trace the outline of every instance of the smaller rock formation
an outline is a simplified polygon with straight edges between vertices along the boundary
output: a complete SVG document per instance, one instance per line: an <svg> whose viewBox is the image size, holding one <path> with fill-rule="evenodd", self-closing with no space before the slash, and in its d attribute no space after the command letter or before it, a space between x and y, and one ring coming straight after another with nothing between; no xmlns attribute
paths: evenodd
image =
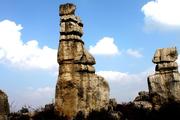
<svg viewBox="0 0 180 120"><path fill-rule="evenodd" d="M149 92L144 91L140 91L138 94L138 95L135 99L134 101L149 101Z"/></svg>
<svg viewBox="0 0 180 120"><path fill-rule="evenodd" d="M144 91L140 91L138 94L138 95L133 102L135 106L135 107L140 108L149 109L147 110L152 110L152 105L150 101L149 92Z"/></svg>
<svg viewBox="0 0 180 120"><path fill-rule="evenodd" d="M8 101L8 97L1 89L0 91L0 120L5 120L9 119L7 118L9 113L9 106Z"/></svg>
<svg viewBox="0 0 180 120"><path fill-rule="evenodd" d="M178 71L178 64L174 61L176 61L178 56L177 49L175 48L163 48L161 49L157 49L154 56L153 60L152 60L156 65L155 71L156 71L154 75L150 75L148 78L148 81L149 93L151 101L155 107L158 107L165 103L174 102L180 102L180 75Z"/></svg>

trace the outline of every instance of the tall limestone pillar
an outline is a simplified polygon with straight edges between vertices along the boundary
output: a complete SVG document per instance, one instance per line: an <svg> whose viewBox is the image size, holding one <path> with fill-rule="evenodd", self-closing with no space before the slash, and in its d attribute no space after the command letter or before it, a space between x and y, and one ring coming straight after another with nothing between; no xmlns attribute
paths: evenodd
<svg viewBox="0 0 180 120"><path fill-rule="evenodd" d="M55 109L56 113L60 116L65 116L72 120L77 114L80 110L86 117L90 111L94 110L99 110L107 106L109 101L109 87L108 83L104 79L104 78L95 74L95 69L93 65L96 63L94 58L84 47L84 43L81 37L83 34L83 24L79 17L75 16L75 12L76 6L72 4L68 3L66 4L60 5L59 11L60 19L60 38L58 52L58 56L57 58L59 66L59 73L58 80L56 85L55 104Z"/></svg>

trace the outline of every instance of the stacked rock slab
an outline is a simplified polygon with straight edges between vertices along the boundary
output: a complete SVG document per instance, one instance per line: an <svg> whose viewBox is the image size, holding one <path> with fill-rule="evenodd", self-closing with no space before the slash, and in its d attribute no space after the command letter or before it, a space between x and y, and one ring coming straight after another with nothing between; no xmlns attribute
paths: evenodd
<svg viewBox="0 0 180 120"><path fill-rule="evenodd" d="M109 88L108 84L104 79L104 78L95 74L95 68L92 66L95 64L95 60L93 56L84 48L84 43L81 37L83 34L83 24L80 19L80 18L74 15L76 7L75 5L69 3L60 5L60 27L61 27L60 32L60 39L58 52L59 74L57 83L56 87L55 104L55 110L59 116L65 116L70 119L74 118L80 110L85 116L93 110L99 110L107 105L109 101Z"/></svg>
<svg viewBox="0 0 180 120"><path fill-rule="evenodd" d="M179 102L180 100L180 75L178 71L178 65L175 61L177 60L178 54L176 48L164 48L160 49L157 49L154 56L153 60L152 60L156 65L155 71L156 71L154 75L150 75L148 78L148 84L150 96L150 98L153 104L157 106L157 107L165 103L174 102Z"/></svg>
<svg viewBox="0 0 180 120"><path fill-rule="evenodd" d="M8 118L7 117L9 113L9 109L8 98L6 94L1 90L0 91L0 120L7 120Z"/></svg>

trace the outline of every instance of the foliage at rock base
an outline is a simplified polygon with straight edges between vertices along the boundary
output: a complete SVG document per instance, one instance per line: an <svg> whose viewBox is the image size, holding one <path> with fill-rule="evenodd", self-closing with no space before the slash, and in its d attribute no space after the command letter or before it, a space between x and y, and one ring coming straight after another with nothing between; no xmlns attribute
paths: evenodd
<svg viewBox="0 0 180 120"><path fill-rule="evenodd" d="M75 118L72 120L161 120L179 120L180 118L179 116L180 112L180 103L174 102L164 104L159 110L152 109L152 110L136 107L133 102L128 102L130 103L117 104L117 106L112 109L112 108L106 109L108 110L102 109L99 111L93 111L88 115L86 119L84 117L83 113L81 112L79 112ZM49 108L51 109L44 109L40 111L36 111L36 112L33 117L32 115L31 117L29 113L19 113L21 112L14 113L10 113L9 118L11 120L70 120L66 117L60 117L56 115L54 111L54 107Z"/></svg>

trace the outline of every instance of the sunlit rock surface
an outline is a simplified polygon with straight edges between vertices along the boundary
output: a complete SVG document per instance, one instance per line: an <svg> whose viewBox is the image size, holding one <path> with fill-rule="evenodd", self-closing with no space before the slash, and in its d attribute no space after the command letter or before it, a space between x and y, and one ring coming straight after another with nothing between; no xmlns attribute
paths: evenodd
<svg viewBox="0 0 180 120"><path fill-rule="evenodd" d="M148 84L150 97L151 101L155 106L156 107L157 105L157 107L165 103L172 102L180 102L180 75L178 71L178 66L176 62L178 56L177 49L175 48L164 48L160 49L157 49L154 56L153 60L152 60L156 65L155 71L156 71L154 75L150 75L148 78Z"/></svg>
<svg viewBox="0 0 180 120"><path fill-rule="evenodd" d="M60 37L58 53L59 73L58 81L56 85L55 104L55 110L58 115L62 116L66 116L70 119L74 118L80 110L83 114L87 115L93 110L99 110L108 106L109 100L109 87L108 83L104 79L104 78L95 74L95 69L93 65L96 63L94 58L84 47L84 43L81 37L83 34L83 24L79 17L75 16L75 12L76 6L72 4L67 3L67 4L60 5L60 28Z"/></svg>

